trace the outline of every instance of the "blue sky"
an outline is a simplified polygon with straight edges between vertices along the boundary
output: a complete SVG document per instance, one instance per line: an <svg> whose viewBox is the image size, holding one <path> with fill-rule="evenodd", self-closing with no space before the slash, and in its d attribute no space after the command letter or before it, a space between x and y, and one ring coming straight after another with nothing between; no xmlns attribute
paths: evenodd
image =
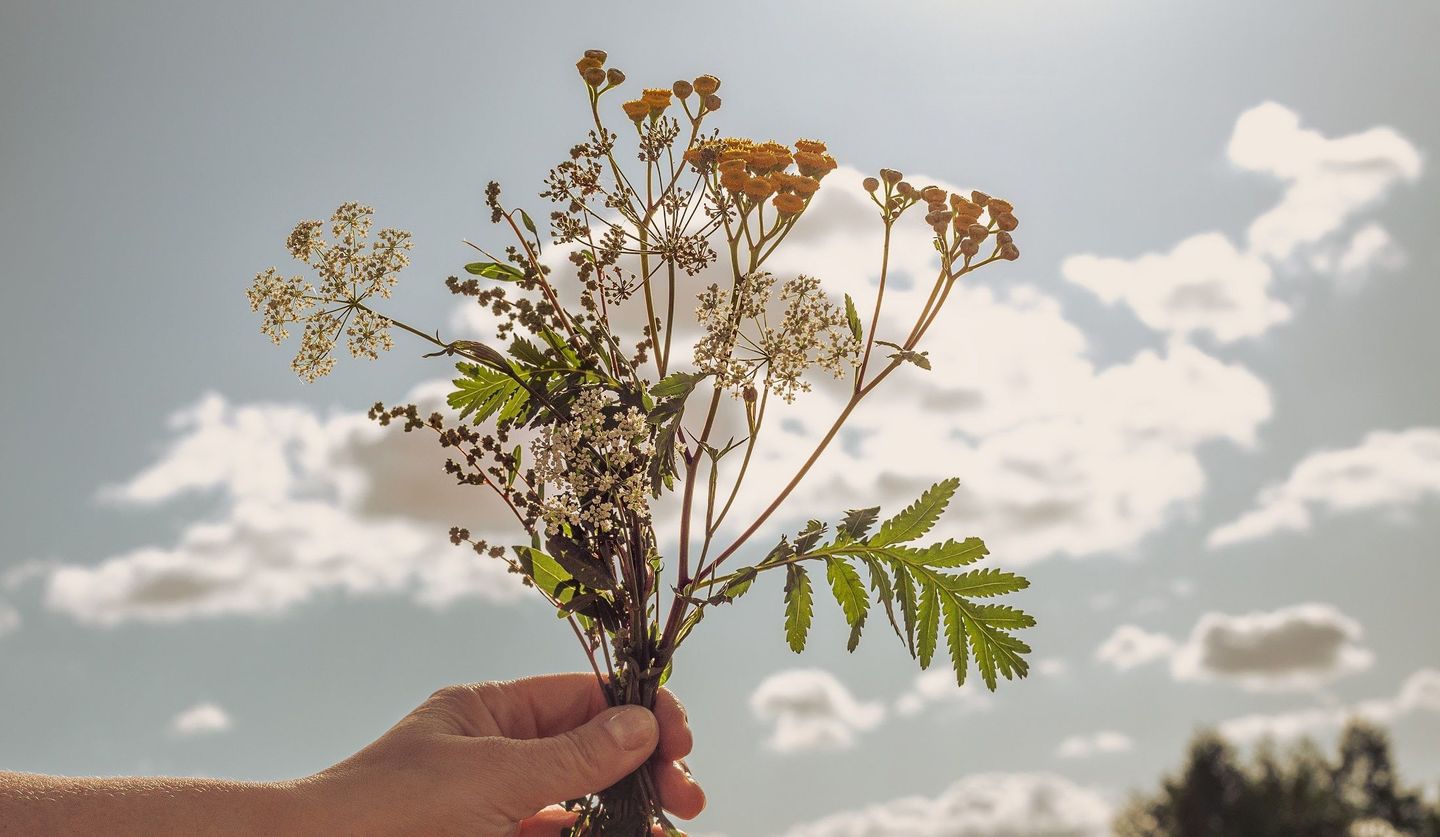
<svg viewBox="0 0 1440 837"><path fill-rule="evenodd" d="M3 472L0 499L0 768L83 774L153 772L275 778L317 771L360 747L440 684L582 667L568 631L443 540L466 506L416 447L371 434L362 412L374 400L396 401L446 371L405 341L377 364L341 363L334 376L306 387L262 336L241 295L256 270L282 262L289 226L353 199L375 205L378 223L413 230L417 247L391 309L407 320L460 331L468 321L439 283L467 260L461 239L492 236L481 199L487 179L529 196L584 128L583 101L572 63L583 49L603 46L638 88L710 71L723 79L722 129L737 136L823 138L843 165L781 269L816 273L835 291L873 288L872 242L853 222L858 177L888 165L920 179L1001 194L1017 206L1022 259L977 274L934 346L934 376L899 381L893 395L910 413L861 412L856 433L799 498L798 516L885 501L953 472L966 485L950 531L985 536L997 560L1027 573L1037 672L988 696L927 679L878 630L851 656L837 615L824 608L804 657L784 647L779 587L772 584L702 626L674 680L698 730L694 767L712 802L695 831L731 834L994 834L994 822L954 815L988 801L1024 829L1095 834L1109 807L1174 763L1197 725L1220 725L1237 737L1304 732L1327 738L1351 709L1390 724L1405 774L1440 783L1440 654L1431 593L1439 582L1440 398L1431 379L1440 354L1432 149L1439 145L1433 5L1101 2L1076 5L966 2L586 5L574 4L164 4L0 3L0 283ZM801 437L836 409L824 390L789 415Z"/></svg>

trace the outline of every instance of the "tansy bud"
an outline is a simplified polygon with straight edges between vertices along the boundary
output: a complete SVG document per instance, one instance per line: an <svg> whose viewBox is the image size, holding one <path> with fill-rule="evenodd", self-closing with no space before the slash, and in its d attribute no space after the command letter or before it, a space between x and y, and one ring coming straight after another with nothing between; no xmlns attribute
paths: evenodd
<svg viewBox="0 0 1440 837"><path fill-rule="evenodd" d="M707 74L694 78L693 85L694 90L704 96L708 96L715 93L718 89L720 85L720 80L713 76Z"/></svg>
<svg viewBox="0 0 1440 837"><path fill-rule="evenodd" d="M783 215L791 215L799 213L804 209L805 205L804 199L798 195L788 193L776 195L772 202L776 209Z"/></svg>
<svg viewBox="0 0 1440 837"><path fill-rule="evenodd" d="M996 237L997 243L1002 246L1011 243L1013 239L1009 232L996 232Z"/></svg>
<svg viewBox="0 0 1440 837"><path fill-rule="evenodd" d="M901 195L908 197L912 196L915 192L914 187L906 181L902 180L895 185L896 191Z"/></svg>
<svg viewBox="0 0 1440 837"><path fill-rule="evenodd" d="M988 235L989 231L985 226L977 224L970 224L966 230L966 235L978 241L983 241Z"/></svg>
<svg viewBox="0 0 1440 837"><path fill-rule="evenodd" d="M992 215L1013 212L1013 207L1009 202L996 198L989 198L988 207Z"/></svg>
<svg viewBox="0 0 1440 837"><path fill-rule="evenodd" d="M978 191L972 191L972 199L974 203L982 207L986 206L989 201L989 196L984 193L977 190Z"/></svg>
<svg viewBox="0 0 1440 837"><path fill-rule="evenodd" d="M683 99L687 98L693 91L693 86L690 82L683 80L678 80L673 83L672 88L673 92L678 98Z"/></svg>
<svg viewBox="0 0 1440 837"><path fill-rule="evenodd" d="M623 72L616 68L612 68L607 71L607 81L612 86L617 86L623 83L626 77Z"/></svg>
<svg viewBox="0 0 1440 837"><path fill-rule="evenodd" d="M638 122L650 114L650 105L646 102L642 100L632 100L623 103L622 108L628 117L634 121Z"/></svg>
<svg viewBox="0 0 1440 837"><path fill-rule="evenodd" d="M997 225L1001 230L1008 231L1014 230L1018 225L1018 220L1014 215L1007 212L994 216L994 219Z"/></svg>
<svg viewBox="0 0 1440 837"><path fill-rule="evenodd" d="M594 59L602 63L607 60L608 56L607 51L596 49L585 50L584 57L587 58Z"/></svg>
<svg viewBox="0 0 1440 837"><path fill-rule="evenodd" d="M999 251L1000 258L1007 260L1016 260L1019 256L1019 251L1017 246L1013 244L1002 245Z"/></svg>
<svg viewBox="0 0 1440 837"><path fill-rule="evenodd" d="M931 185L923 188L921 191L921 197L929 203L943 203L946 195L945 191L935 186Z"/></svg>
<svg viewBox="0 0 1440 837"><path fill-rule="evenodd" d="M583 72L582 76L588 85L592 87L597 87L606 81L607 77L606 71L598 67L590 67Z"/></svg>
<svg viewBox="0 0 1440 837"><path fill-rule="evenodd" d="M879 173L881 178L888 184L892 186L902 180L903 176L900 172L890 169L881 169Z"/></svg>
<svg viewBox="0 0 1440 837"><path fill-rule="evenodd" d="M938 226L942 227L950 222L953 215L949 210L931 210L925 217L925 222L933 226Z"/></svg>
<svg viewBox="0 0 1440 837"><path fill-rule="evenodd" d="M879 187L880 183L878 179L874 177L866 177L863 182L863 186L867 192L875 192Z"/></svg>
<svg viewBox="0 0 1440 837"><path fill-rule="evenodd" d="M583 78L587 71L594 68L600 68L601 62L593 58L586 57L579 60L576 64L577 70Z"/></svg>
<svg viewBox="0 0 1440 837"><path fill-rule="evenodd" d="M960 243L960 249L962 254L967 258L972 257L978 252L979 246L977 242L969 238L963 238Z"/></svg>
<svg viewBox="0 0 1440 837"><path fill-rule="evenodd" d="M702 104L707 111L715 111L721 108L722 101L719 96L712 93L705 95Z"/></svg>

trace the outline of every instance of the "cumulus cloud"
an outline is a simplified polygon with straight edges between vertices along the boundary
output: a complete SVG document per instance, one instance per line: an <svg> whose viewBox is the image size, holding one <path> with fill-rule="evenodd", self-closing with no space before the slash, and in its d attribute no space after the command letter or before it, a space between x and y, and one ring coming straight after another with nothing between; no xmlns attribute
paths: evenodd
<svg viewBox="0 0 1440 837"><path fill-rule="evenodd" d="M1358 623L1330 605L1312 603L1236 616L1208 612L1197 622L1187 642L1176 651L1172 661L1172 673L1181 680L1225 679L1255 690L1306 689L1320 685L1343 675L1370 667L1374 654L1358 645L1363 631Z"/></svg>
<svg viewBox="0 0 1440 837"><path fill-rule="evenodd" d="M1127 671L1154 661L1169 658L1175 650L1176 642L1165 634L1150 632L1134 625L1121 625L1096 650L1095 659L1120 671Z"/></svg>
<svg viewBox="0 0 1440 837"><path fill-rule="evenodd" d="M995 774L978 774L961 779L935 797L903 797L856 810L834 814L814 822L793 827L783 837L1100 837L1108 835L1113 806L1100 794L1054 774Z"/></svg>
<svg viewBox="0 0 1440 837"><path fill-rule="evenodd" d="M171 418L172 442L153 464L123 484L106 489L102 496L117 505L148 507L193 494L219 495L222 509L216 517L187 525L173 544L144 546L108 556L93 564L62 564L51 570L46 591L47 605L84 623L106 627L128 621L171 622L199 616L274 614L323 594L405 592L427 605L442 605L464 595L509 600L524 591L500 563L448 544L448 525L468 525L479 535L500 518L498 503L476 489L460 491L442 471L443 453L428 435L381 428L358 413L337 413L325 418L304 407L283 405L233 405L213 393ZM417 399L434 403L434 396L419 391Z"/></svg>
<svg viewBox="0 0 1440 837"><path fill-rule="evenodd" d="M1247 233L1251 249L1267 258L1282 260L1339 232L1355 214L1378 203L1396 184L1418 180L1423 168L1420 153L1408 140L1390 127L1376 127L1357 133L1328 139L1316 130L1301 127L1300 115L1276 102L1266 102L1243 113L1237 121L1227 149L1230 161L1242 169L1269 175L1285 183L1285 193L1277 205L1253 221Z"/></svg>
<svg viewBox="0 0 1440 837"><path fill-rule="evenodd" d="M933 706L942 706L960 714L989 710L992 706L991 699L969 683L962 687L957 685L954 673L947 668L924 671L913 680L912 687L895 700L895 711L903 716L913 716Z"/></svg>
<svg viewBox="0 0 1440 837"><path fill-rule="evenodd" d="M1440 670L1423 668L1410 675L1394 696L1361 701L1347 706L1324 706L1271 714L1252 714L1224 721L1218 727L1222 735L1239 742L1253 742L1267 737L1285 740L1341 727L1350 718L1357 717L1383 724L1391 724L1402 718L1422 712L1440 713Z"/></svg>
<svg viewBox="0 0 1440 837"><path fill-rule="evenodd" d="M1211 547L1221 547L1261 538L1285 531L1303 532L1312 528L1315 512L1332 513L1382 510L1401 517L1424 501L1440 496L1440 428L1419 427L1401 431L1374 431L1353 448L1316 451L1300 461L1285 481L1262 489L1254 507L1236 519L1213 530L1206 540Z"/></svg>
<svg viewBox="0 0 1440 837"><path fill-rule="evenodd" d="M218 734L232 729L233 722L229 714L219 705L204 701L177 714L171 721L169 727L172 734L183 737L191 737Z"/></svg>
<svg viewBox="0 0 1440 837"><path fill-rule="evenodd" d="M1292 308L1276 294L1276 269L1289 273L1302 266L1333 275L1340 283L1352 286L1376 269L1394 269L1404 262L1404 255L1387 231L1374 221L1352 231L1352 218L1377 204L1399 183L1416 181L1423 169L1418 150L1391 128L1382 127L1334 139L1301 127L1297 113L1270 101L1243 113L1237 120L1227 151L1230 161L1241 169L1280 179L1286 190L1278 203L1252 221L1243 247L1221 232L1208 231L1189 236L1165 253L1146 253L1134 258L1110 258L1087 254L1074 255L1062 263L1062 275L1111 304L1124 304L1151 329L1182 339L1202 332L1223 343L1257 336L1292 318Z"/></svg>
<svg viewBox="0 0 1440 837"><path fill-rule="evenodd" d="M1056 750L1056 755L1061 758L1072 759L1082 759L1100 755L1128 752L1134 748L1134 742L1130 737L1118 731L1107 730L1088 735L1077 735L1068 737L1061 741Z"/></svg>
<svg viewBox="0 0 1440 837"><path fill-rule="evenodd" d="M1067 258L1061 266L1066 279L1088 289L1109 304L1121 302L1131 307L1138 318L1153 330L1179 335L1207 332L1221 343L1258 335L1293 316L1289 306L1271 296L1272 270L1268 263L1256 255L1238 250L1226 235L1214 232L1197 234L1179 243L1168 253L1148 253L1134 259L1107 258L1084 254Z"/></svg>
<svg viewBox="0 0 1440 837"><path fill-rule="evenodd" d="M793 669L776 673L762 681L750 697L750 706L753 713L761 721L774 725L765 746L780 753L789 754L818 750L838 750L852 748L858 733L874 728L884 720L886 713L883 703L858 701L844 685L828 672L816 669Z"/></svg>

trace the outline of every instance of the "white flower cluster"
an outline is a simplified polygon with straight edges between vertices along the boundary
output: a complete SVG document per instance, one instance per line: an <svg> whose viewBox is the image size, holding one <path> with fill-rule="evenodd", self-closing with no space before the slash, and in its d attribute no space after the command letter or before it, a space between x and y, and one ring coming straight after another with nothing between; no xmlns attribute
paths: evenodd
<svg viewBox="0 0 1440 837"><path fill-rule="evenodd" d="M851 331L844 312L827 298L817 278L801 275L784 283L777 298L783 309L778 327L769 326L767 312L775 282L771 274L763 272L742 277L731 294L713 284L699 295L697 317L705 331L695 346L695 364L701 371L715 375L717 384L738 395L754 384L761 369L765 369L763 385L790 403L798 392L811 391L811 385L801 377L812 365L830 372L837 378L843 377L857 362L861 344Z"/></svg>
<svg viewBox="0 0 1440 837"><path fill-rule="evenodd" d="M583 525L595 532L608 532L616 527L617 511L627 511L646 521L649 516L649 466L655 451L645 414L633 406L622 409L607 397L603 390L597 388L584 391L572 403L570 420L544 426L531 446L537 479L552 489L544 499L544 518L552 527L562 523Z"/></svg>
<svg viewBox="0 0 1440 837"><path fill-rule="evenodd" d="M393 346L388 319L355 306L374 293L388 299L398 279L398 272L409 264L410 233L393 229L380 229L374 242L369 242L372 209L356 203L345 203L332 215L330 228L336 242L325 242L323 222L316 220L300 221L287 240L287 247L295 258L315 268L322 282L319 290L298 276L283 277L273 268L259 274L247 293L252 311L263 311L261 331L278 344L289 336L288 324L304 323L299 351L291 366L305 381L314 381L331 371L335 362L332 351L343 330L351 355L373 359ZM325 311L327 303L339 306Z"/></svg>

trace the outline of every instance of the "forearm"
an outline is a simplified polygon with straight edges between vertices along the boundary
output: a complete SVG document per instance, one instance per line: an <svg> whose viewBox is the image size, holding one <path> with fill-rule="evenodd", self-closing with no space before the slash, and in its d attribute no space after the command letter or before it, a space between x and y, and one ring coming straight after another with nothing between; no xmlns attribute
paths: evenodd
<svg viewBox="0 0 1440 837"><path fill-rule="evenodd" d="M266 783L184 778L69 778L0 771L0 836L109 835L113 837L183 835L222 837L245 835L300 835L324 832L306 782Z"/></svg>

